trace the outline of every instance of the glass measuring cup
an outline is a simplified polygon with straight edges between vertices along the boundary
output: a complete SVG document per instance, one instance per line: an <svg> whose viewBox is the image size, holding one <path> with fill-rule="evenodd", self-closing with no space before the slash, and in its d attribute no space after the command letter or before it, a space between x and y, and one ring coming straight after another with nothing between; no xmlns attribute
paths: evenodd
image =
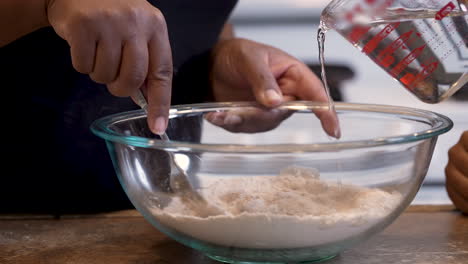
<svg viewBox="0 0 468 264"><path fill-rule="evenodd" d="M334 0L322 11L321 26L325 29L334 29L365 54L408 90L421 100L428 103L437 103L447 98L463 87L468 87L468 0L462 0L390 0Z"/></svg>

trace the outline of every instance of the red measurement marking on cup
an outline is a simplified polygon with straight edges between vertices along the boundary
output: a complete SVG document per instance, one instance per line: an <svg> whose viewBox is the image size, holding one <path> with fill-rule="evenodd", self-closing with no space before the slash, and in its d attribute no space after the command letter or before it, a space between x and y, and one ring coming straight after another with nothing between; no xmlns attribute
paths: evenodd
<svg viewBox="0 0 468 264"><path fill-rule="evenodd" d="M415 75L411 73L407 73L401 78L400 79L400 80L405 86L409 88L415 79Z"/></svg>
<svg viewBox="0 0 468 264"><path fill-rule="evenodd" d="M376 60L382 67L387 68L391 66L394 63L395 59L393 56L394 52L408 41L413 33L413 30L410 30L402 35L383 50L380 52L376 59Z"/></svg>
<svg viewBox="0 0 468 264"><path fill-rule="evenodd" d="M439 62L435 61L427 65L415 76L410 73L408 73L403 77L400 80L405 84L408 89L413 90L418 83L425 80L428 77L436 70L439 64ZM404 79L411 82L405 83Z"/></svg>
<svg viewBox="0 0 468 264"><path fill-rule="evenodd" d="M357 4L350 10L345 14L345 18L348 22L353 23L354 18L356 14L362 14L364 11L360 4Z"/></svg>
<svg viewBox="0 0 468 264"><path fill-rule="evenodd" d="M455 4L454 4L451 2L450 2L447 4L439 10L435 16L436 21L437 20L441 20L445 17L449 15L455 8Z"/></svg>
<svg viewBox="0 0 468 264"><path fill-rule="evenodd" d="M350 33L347 38L350 42L354 44L358 43L361 38L371 29L371 27L365 26L355 26Z"/></svg>
<svg viewBox="0 0 468 264"><path fill-rule="evenodd" d="M402 60L390 71L390 74L395 77L398 75L411 63L419 56L420 56L426 46L427 45L423 45L415 49Z"/></svg>
<svg viewBox="0 0 468 264"><path fill-rule="evenodd" d="M400 25L400 22L396 22L398 23L393 23L388 25L383 29L375 36L363 47L362 51L366 54L368 54L375 50L375 49L383 39L384 39Z"/></svg>
<svg viewBox="0 0 468 264"><path fill-rule="evenodd" d="M353 10L354 13L356 14L363 13L364 10L363 9L361 6L361 4L360 6L359 4L355 6Z"/></svg>
<svg viewBox="0 0 468 264"><path fill-rule="evenodd" d="M348 34L347 38L350 42L354 44L358 43L361 38L371 29L371 27L361 26L357 26L352 29L352 31ZM382 12L396 0L386 0L381 4L376 0L365 0L365 3L369 6L373 6L374 13L373 11L373 16L380 14ZM356 4L354 7L347 11L344 17L348 22L352 23L356 15L361 14L365 14L369 11L367 8L363 8L360 4Z"/></svg>
<svg viewBox="0 0 468 264"><path fill-rule="evenodd" d="M395 0L387 0L382 3L382 4L375 7L375 14L379 14L383 13L386 9L392 5Z"/></svg>
<svg viewBox="0 0 468 264"><path fill-rule="evenodd" d="M354 19L355 15L363 14L367 16L370 15L369 11L373 11L372 14L374 19L376 14L377 15L378 15L385 11L387 7L391 6L395 0L386 0L382 3L381 3L376 0L365 0L365 4L361 5L361 3L356 4L345 13L344 17L347 21L352 23ZM369 7L373 7L370 10L369 9Z"/></svg>

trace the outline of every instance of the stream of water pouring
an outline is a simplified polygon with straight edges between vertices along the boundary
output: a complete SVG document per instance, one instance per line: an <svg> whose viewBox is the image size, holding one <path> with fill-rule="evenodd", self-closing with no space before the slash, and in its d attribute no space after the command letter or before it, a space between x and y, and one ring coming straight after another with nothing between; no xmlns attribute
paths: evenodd
<svg viewBox="0 0 468 264"><path fill-rule="evenodd" d="M328 101L328 111L333 112L335 112L335 105L332 97L330 91L328 84L327 79L325 68L324 49L325 40L325 36L327 29L327 28L323 22L321 20L318 30L317 34L317 38L319 50L319 60L321 67L321 77L327 97ZM336 138L328 137L331 139L335 139Z"/></svg>
<svg viewBox="0 0 468 264"><path fill-rule="evenodd" d="M330 90L328 85L325 67L324 51L325 39L325 35L328 28L325 25L321 20L320 23L317 34L317 38L319 50L319 60L321 67L321 76L325 91L327 95L328 99L328 111L334 112L335 110L335 105L332 97L331 96ZM342 177L339 175L336 180L339 185L340 187L342 182ZM338 160L337 166L341 171L341 164ZM331 140L337 140L337 139L329 136L328 138Z"/></svg>
<svg viewBox="0 0 468 264"><path fill-rule="evenodd" d="M321 67L321 76L324 87L328 98L329 106L329 110L333 111L334 109L334 103L330 93L330 91L327 80L325 68L324 50L325 36L327 29L322 21L321 21L318 29L317 38L319 50L319 60Z"/></svg>

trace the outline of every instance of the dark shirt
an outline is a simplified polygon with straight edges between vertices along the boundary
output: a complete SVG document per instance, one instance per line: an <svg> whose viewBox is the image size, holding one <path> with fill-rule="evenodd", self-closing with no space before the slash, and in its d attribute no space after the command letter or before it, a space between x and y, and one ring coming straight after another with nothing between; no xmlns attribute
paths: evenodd
<svg viewBox="0 0 468 264"><path fill-rule="evenodd" d="M102 116L139 108L128 98L117 98L109 94L105 86L94 83L88 76L78 73L72 68L68 44L56 35L52 28L44 28L28 35L0 49L0 87L4 96L1 104L3 116L2 173L0 184L0 212L49 212L56 213L86 211L98 211L130 208L131 205L119 184L111 163L104 141L91 133L89 127L92 122ZM172 99L173 104L195 103L203 100L209 92L208 83L207 55L216 42L222 28L237 0L171 0L169 1L149 1L163 12L167 22L176 74L174 81Z"/></svg>

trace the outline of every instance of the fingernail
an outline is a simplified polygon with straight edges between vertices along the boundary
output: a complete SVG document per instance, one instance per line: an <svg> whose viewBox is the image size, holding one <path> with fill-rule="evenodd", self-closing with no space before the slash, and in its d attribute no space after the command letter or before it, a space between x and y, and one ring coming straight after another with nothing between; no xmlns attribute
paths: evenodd
<svg viewBox="0 0 468 264"><path fill-rule="evenodd" d="M242 118L240 116L236 115L228 115L224 120L224 124L227 125L236 125L242 123Z"/></svg>
<svg viewBox="0 0 468 264"><path fill-rule="evenodd" d="M219 126L223 125L224 123L224 118L223 118L217 113L210 113L209 118L207 120L213 124Z"/></svg>
<svg viewBox="0 0 468 264"><path fill-rule="evenodd" d="M265 96L266 98L269 102L269 104L276 105L282 102L282 97L276 90L272 89L268 89L265 93Z"/></svg>
<svg viewBox="0 0 468 264"><path fill-rule="evenodd" d="M341 137L341 131L340 127L336 127L334 131L334 136L336 139L340 139Z"/></svg>
<svg viewBox="0 0 468 264"><path fill-rule="evenodd" d="M161 135L165 132L166 126L166 122L164 117L158 117L155 122L154 126L154 130L156 134Z"/></svg>

